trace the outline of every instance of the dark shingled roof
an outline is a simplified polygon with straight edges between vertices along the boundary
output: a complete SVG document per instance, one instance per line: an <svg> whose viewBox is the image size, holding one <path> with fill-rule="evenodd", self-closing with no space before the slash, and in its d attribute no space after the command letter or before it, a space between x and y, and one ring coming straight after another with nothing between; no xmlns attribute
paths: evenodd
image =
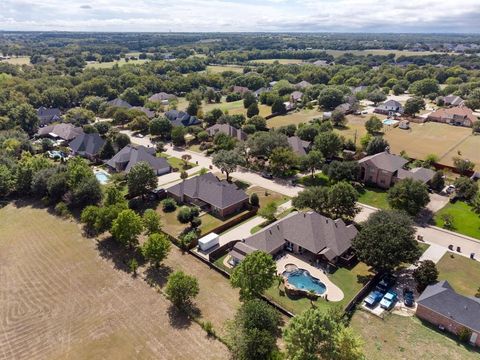
<svg viewBox="0 0 480 360"><path fill-rule="evenodd" d="M257 249L246 244L242 242L237 242L229 253L229 255L240 261L242 260L248 255L252 253L257 250Z"/></svg>
<svg viewBox="0 0 480 360"><path fill-rule="evenodd" d="M235 185L226 181L220 181L217 177L210 173L197 176L186 180L167 189L168 192L176 196L181 197L185 195L193 199L198 199L219 209L224 209L235 204L237 204L248 199L248 195L242 190Z"/></svg>
<svg viewBox="0 0 480 360"><path fill-rule="evenodd" d="M75 127L74 125L67 123L62 123L60 124L50 125L39 129L36 135L39 136L48 136L50 135L68 141L73 139L79 135L84 133L82 127Z"/></svg>
<svg viewBox="0 0 480 360"><path fill-rule="evenodd" d="M403 111L403 106L398 101L391 99L383 103L378 106L377 105L377 109L385 111L394 111L402 113Z"/></svg>
<svg viewBox="0 0 480 360"><path fill-rule="evenodd" d="M399 179L411 178L412 179L421 181L424 183L430 182L435 174L435 171L434 171L430 169L419 167L409 170L399 169L397 175Z"/></svg>
<svg viewBox="0 0 480 360"><path fill-rule="evenodd" d="M42 106L37 109L37 115L39 119L41 124L51 123L52 122L61 120L61 110L57 108L47 108Z"/></svg>
<svg viewBox="0 0 480 360"><path fill-rule="evenodd" d="M200 122L196 116L192 116L185 112L176 110L170 110L165 113L165 117L170 120L173 126L189 126L196 125L200 124Z"/></svg>
<svg viewBox="0 0 480 360"><path fill-rule="evenodd" d="M297 154L301 156L302 155L306 155L308 149L311 143L307 141L302 140L298 137L296 136L292 136L288 138L288 142L292 150Z"/></svg>
<svg viewBox="0 0 480 360"><path fill-rule="evenodd" d="M388 171L392 173L403 168L404 165L408 163L408 160L400 156L388 153L387 152L380 153L368 156L358 161L359 164L366 163L370 164L380 169Z"/></svg>
<svg viewBox="0 0 480 360"><path fill-rule="evenodd" d="M132 106L127 102L119 98L117 98L107 102L107 104L114 107L118 107L130 109Z"/></svg>
<svg viewBox="0 0 480 360"><path fill-rule="evenodd" d="M247 139L247 134L240 129L238 129L228 124L216 124L206 129L206 131L210 136L214 136L217 132L223 133L238 140L243 141Z"/></svg>
<svg viewBox="0 0 480 360"><path fill-rule="evenodd" d="M420 296L417 301L418 304L453 320L477 332L480 332L480 299L471 297L467 297L456 293L447 281L441 281L436 284L428 286Z"/></svg>
<svg viewBox="0 0 480 360"><path fill-rule="evenodd" d="M121 169L121 171L129 172L133 166L140 162L145 162L151 166L156 172L163 169L170 169L170 166L165 158L157 157L155 155L155 148L147 148L143 146L134 147L133 145L127 145L122 149L111 159L106 162L107 165L115 169Z"/></svg>
<svg viewBox="0 0 480 360"><path fill-rule="evenodd" d="M154 94L147 100L152 101L161 101L175 99L176 97L175 95L166 93L164 92L161 92Z"/></svg>
<svg viewBox="0 0 480 360"><path fill-rule="evenodd" d="M132 107L131 110L137 110L142 112L150 119L154 117L155 117L155 112L147 108L143 107L135 106L137 107Z"/></svg>
<svg viewBox="0 0 480 360"><path fill-rule="evenodd" d="M76 153L83 156L94 156L98 154L102 148L105 142L98 133L92 133L90 134L82 134L78 136L73 140L69 143L69 147Z"/></svg>
<svg viewBox="0 0 480 360"><path fill-rule="evenodd" d="M353 239L357 234L357 229L352 225L346 225L341 219L333 220L317 213L313 211L307 212L294 212L264 228L264 229L245 239L245 244L256 249L269 253L282 246L288 241L294 244L298 245L314 254L324 254L329 261L343 254L351 247L351 243Z"/></svg>

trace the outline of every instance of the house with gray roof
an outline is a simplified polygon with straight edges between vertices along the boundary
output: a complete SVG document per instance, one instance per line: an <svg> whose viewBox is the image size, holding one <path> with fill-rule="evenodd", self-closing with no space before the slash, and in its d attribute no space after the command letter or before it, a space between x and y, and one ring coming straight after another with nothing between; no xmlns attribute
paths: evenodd
<svg viewBox="0 0 480 360"><path fill-rule="evenodd" d="M131 110L135 110L139 111L143 113L147 116L148 119L151 119L155 117L155 111L153 111L147 108L138 106L134 106L136 107L132 107Z"/></svg>
<svg viewBox="0 0 480 360"><path fill-rule="evenodd" d="M107 103L109 106L123 108L129 109L133 106L127 102L122 99L118 98L117 98L107 102Z"/></svg>
<svg viewBox="0 0 480 360"><path fill-rule="evenodd" d="M92 133L88 134L82 133L76 137L69 143L69 147L70 147L74 155L78 155L89 159L94 160L102 149L105 142L98 133Z"/></svg>
<svg viewBox="0 0 480 360"><path fill-rule="evenodd" d="M436 284L427 287L417 300L417 306L416 315L417 317L451 333L458 335L464 329L468 329L471 333L470 341L472 345L480 346L480 298L468 297L457 293L447 281L441 281Z"/></svg>
<svg viewBox="0 0 480 360"><path fill-rule="evenodd" d="M294 152L298 155L301 156L305 155L310 151L311 143L312 142L302 140L297 136L292 136L288 138L288 141L289 145L293 151Z"/></svg>
<svg viewBox="0 0 480 360"><path fill-rule="evenodd" d="M47 137L56 140L60 140L69 141L82 134L83 134L83 129L80 127L76 127L72 124L68 123L59 123L61 124L56 124L43 127L38 130L35 137Z"/></svg>
<svg viewBox="0 0 480 360"><path fill-rule="evenodd" d="M308 253L316 259L326 261L330 263L336 263L343 258L346 261L352 257L350 252L352 241L358 232L354 225L346 225L343 220L339 219L335 220L328 218L313 211L306 212L294 212L264 228L260 231L236 243L229 255L233 258L233 262L237 263L242 260L247 254L256 250L260 250L273 255L285 250L295 253Z"/></svg>
<svg viewBox="0 0 480 360"><path fill-rule="evenodd" d="M171 168L166 159L161 157L155 157L155 148L149 148L142 146L134 146L130 144L122 149L114 156L109 160L105 164L115 171L129 173L132 167L141 162L145 162L155 171L156 175L163 175L170 172Z"/></svg>
<svg viewBox="0 0 480 360"><path fill-rule="evenodd" d="M61 112L60 109L56 108L47 108L42 106L37 109L37 116L39 119L39 125L41 126L48 125L54 122L58 122L62 120L61 116Z"/></svg>
<svg viewBox="0 0 480 360"><path fill-rule="evenodd" d="M224 180L220 180L211 173L209 173L187 179L167 189L167 194L171 197L182 203L187 203L198 206L203 209L221 217L225 217L241 210L248 206L249 197L245 192L234 184Z"/></svg>
<svg viewBox="0 0 480 360"><path fill-rule="evenodd" d="M303 93L299 91L295 91L290 94L290 102L293 104L297 104L295 103L301 102L301 101L303 97Z"/></svg>
<svg viewBox="0 0 480 360"><path fill-rule="evenodd" d="M433 170L419 167L409 170L405 169L404 167L409 161L403 157L385 152L380 153L365 157L358 161L360 168L360 180L365 183L377 186L381 188L387 189L394 185L397 182L403 179L410 178L421 181L426 184L430 182L435 173Z"/></svg>
<svg viewBox="0 0 480 360"><path fill-rule="evenodd" d="M177 99L175 95L163 92L159 92L159 93L154 94L148 98L149 101L154 102L159 102L166 105L170 102L169 101Z"/></svg>
<svg viewBox="0 0 480 360"><path fill-rule="evenodd" d="M461 106L464 104L464 100L460 97L455 95L449 94L451 95L444 96L442 99L445 106Z"/></svg>
<svg viewBox="0 0 480 360"><path fill-rule="evenodd" d="M186 127L200 124L200 120L195 116L192 116L187 113L183 111L174 110L170 110L165 113L165 117L171 122L173 126L184 126Z"/></svg>
<svg viewBox="0 0 480 360"><path fill-rule="evenodd" d="M374 110L375 113L377 113L390 116L394 116L398 114L403 114L403 106L398 101L391 99L377 106Z"/></svg>
<svg viewBox="0 0 480 360"><path fill-rule="evenodd" d="M294 85L296 89L300 89L301 90L311 86L313 85L307 81L303 80L298 83Z"/></svg>
<svg viewBox="0 0 480 360"><path fill-rule="evenodd" d="M218 133L222 133L240 141L244 141L246 140L248 136L243 130L239 129L236 128L228 124L216 124L206 129L206 132L212 137L216 135Z"/></svg>

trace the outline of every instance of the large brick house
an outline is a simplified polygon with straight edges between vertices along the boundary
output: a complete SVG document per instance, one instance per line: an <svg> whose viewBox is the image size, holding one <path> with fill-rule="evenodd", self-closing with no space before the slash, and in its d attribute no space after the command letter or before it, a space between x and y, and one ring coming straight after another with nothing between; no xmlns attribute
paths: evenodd
<svg viewBox="0 0 480 360"><path fill-rule="evenodd" d="M349 252L353 238L357 235L357 230L354 225L347 225L340 219L335 220L328 218L313 211L307 212L294 212L264 228L260 231L241 241L236 243L229 255L232 257L233 263L238 263L247 255L253 251L260 250L273 255L285 250L295 253L308 253L317 259L326 261L332 263L337 263L340 258L344 258L347 262L351 257Z"/></svg>
<svg viewBox="0 0 480 360"><path fill-rule="evenodd" d="M464 329L468 329L471 333L470 341L473 345L480 346L480 298L468 297L456 293L447 281L441 281L436 284L428 286L417 300L417 305L416 316L451 333L458 335Z"/></svg>
<svg viewBox="0 0 480 360"><path fill-rule="evenodd" d="M472 127L474 122L479 119L474 115L472 110L466 107L460 106L455 107L447 108L440 109L429 114L426 120L460 126Z"/></svg>
<svg viewBox="0 0 480 360"><path fill-rule="evenodd" d="M249 199L248 195L242 190L235 185L226 181L222 181L210 173L197 176L186 180L165 190L169 196L182 203L187 203L198 206L204 210L212 213L221 217L225 217L235 213L247 207Z"/></svg>
<svg viewBox="0 0 480 360"><path fill-rule="evenodd" d="M358 162L360 166L360 180L365 183L377 186L381 188L388 189L398 181L406 178L410 178L427 183L432 179L435 173L433 170L419 167L409 170L403 168L409 161L403 157L385 152L380 153L365 157Z"/></svg>

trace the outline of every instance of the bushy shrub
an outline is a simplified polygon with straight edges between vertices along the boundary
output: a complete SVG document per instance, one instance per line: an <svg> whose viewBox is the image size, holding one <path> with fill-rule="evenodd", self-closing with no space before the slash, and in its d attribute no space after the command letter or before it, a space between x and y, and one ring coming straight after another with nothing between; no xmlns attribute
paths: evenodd
<svg viewBox="0 0 480 360"><path fill-rule="evenodd" d="M70 216L70 212L67 206L64 202L60 202L55 206L54 210L56 215L66 218Z"/></svg>
<svg viewBox="0 0 480 360"><path fill-rule="evenodd" d="M176 201L172 198L167 198L162 201L162 208L164 212L172 212L176 210L176 205L177 207Z"/></svg>

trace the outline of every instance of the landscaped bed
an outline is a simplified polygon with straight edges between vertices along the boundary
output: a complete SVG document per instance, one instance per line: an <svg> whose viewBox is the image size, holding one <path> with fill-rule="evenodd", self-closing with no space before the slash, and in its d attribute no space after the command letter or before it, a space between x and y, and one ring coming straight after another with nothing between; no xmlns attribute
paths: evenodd
<svg viewBox="0 0 480 360"><path fill-rule="evenodd" d="M471 206L466 203L461 201L458 201L454 203L449 203L443 208L436 213L434 219L435 225L440 227L445 228L445 221L443 216L450 215L453 221L453 227L448 227L449 230L478 239L480 239L480 216L474 212Z"/></svg>
<svg viewBox="0 0 480 360"><path fill-rule="evenodd" d="M439 272L439 280L447 280L454 289L459 293L468 296L474 296L480 287L480 262L470 259L466 257L448 252L442 258L437 264L437 268Z"/></svg>

